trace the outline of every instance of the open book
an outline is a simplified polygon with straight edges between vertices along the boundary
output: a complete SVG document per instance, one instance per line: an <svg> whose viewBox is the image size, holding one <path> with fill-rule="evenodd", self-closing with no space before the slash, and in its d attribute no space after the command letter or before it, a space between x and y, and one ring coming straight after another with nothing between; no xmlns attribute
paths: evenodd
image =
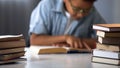
<svg viewBox="0 0 120 68"><path fill-rule="evenodd" d="M90 53L91 51L87 49L80 49L76 48L64 47L50 46L43 46L34 45L30 46L30 51L34 54L59 54L72 53Z"/></svg>

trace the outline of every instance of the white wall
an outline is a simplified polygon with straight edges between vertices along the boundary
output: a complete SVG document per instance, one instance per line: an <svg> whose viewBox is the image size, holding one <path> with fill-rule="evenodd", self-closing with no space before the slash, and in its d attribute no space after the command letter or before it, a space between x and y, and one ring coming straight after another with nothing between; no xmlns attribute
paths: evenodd
<svg viewBox="0 0 120 68"><path fill-rule="evenodd" d="M98 0L95 4L96 7L100 13L107 22L108 23L120 23L120 6L119 8L120 4L119 5L120 1L120 0Z"/></svg>

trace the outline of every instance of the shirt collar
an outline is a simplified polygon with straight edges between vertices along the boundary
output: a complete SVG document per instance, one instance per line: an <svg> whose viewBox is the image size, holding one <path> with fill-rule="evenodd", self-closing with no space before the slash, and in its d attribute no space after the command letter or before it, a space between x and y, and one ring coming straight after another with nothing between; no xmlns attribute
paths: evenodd
<svg viewBox="0 0 120 68"><path fill-rule="evenodd" d="M51 10L55 12L59 12L63 13L65 9L64 8L64 4L63 0L58 0L58 1L55 6L55 7Z"/></svg>

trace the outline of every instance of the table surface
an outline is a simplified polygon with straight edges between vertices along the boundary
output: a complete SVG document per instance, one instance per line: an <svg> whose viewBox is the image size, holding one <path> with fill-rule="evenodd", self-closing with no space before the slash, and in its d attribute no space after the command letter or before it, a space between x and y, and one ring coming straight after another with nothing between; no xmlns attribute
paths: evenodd
<svg viewBox="0 0 120 68"><path fill-rule="evenodd" d="M26 61L20 61L17 63L12 64L0 65L0 68L120 68L120 66L109 65L105 64L95 63L91 62L91 57L93 56L89 53L81 53L77 54L52 54L36 55L32 56L34 55L28 55L27 56L26 55L27 59Z"/></svg>

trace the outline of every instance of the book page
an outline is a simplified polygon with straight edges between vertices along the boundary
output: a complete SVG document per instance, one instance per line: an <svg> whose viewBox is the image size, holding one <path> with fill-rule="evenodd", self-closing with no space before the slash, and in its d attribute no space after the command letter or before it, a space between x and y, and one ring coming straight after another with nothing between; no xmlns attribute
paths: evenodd
<svg viewBox="0 0 120 68"><path fill-rule="evenodd" d="M34 54L38 54L43 53L41 54L45 53L48 54L46 53L50 54L49 53L53 54L56 53L56 54L63 53L86 53L90 52L88 53L92 52L87 49L81 49L75 48L65 47L51 46L43 46L35 45L31 45L30 50L31 53Z"/></svg>
<svg viewBox="0 0 120 68"><path fill-rule="evenodd" d="M23 38L23 35L21 34L19 35L0 35L0 42L10 41L14 41L19 40Z"/></svg>
<svg viewBox="0 0 120 68"><path fill-rule="evenodd" d="M24 35L21 34L19 35L0 35L0 39L5 38L11 38L18 37L22 37Z"/></svg>

